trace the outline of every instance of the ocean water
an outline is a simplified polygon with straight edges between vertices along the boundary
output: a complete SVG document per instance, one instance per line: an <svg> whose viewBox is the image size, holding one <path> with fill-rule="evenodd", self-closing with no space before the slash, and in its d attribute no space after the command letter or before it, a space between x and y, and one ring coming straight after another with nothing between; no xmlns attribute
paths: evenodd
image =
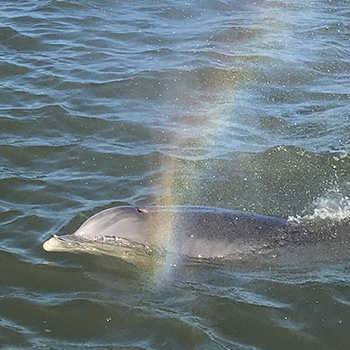
<svg viewBox="0 0 350 350"><path fill-rule="evenodd" d="M128 264L114 257L89 254L46 253L41 244L52 235L73 232L94 212L116 205L205 205L303 219L347 222L350 214L350 3L345 0L254 0L191 0L187 1L61 0L0 0L0 349L207 349L261 350L300 349L335 350L348 349L350 340L350 246L329 243L278 255L275 263L266 265L255 259L228 264L206 261L163 267L161 273L155 268Z"/></svg>

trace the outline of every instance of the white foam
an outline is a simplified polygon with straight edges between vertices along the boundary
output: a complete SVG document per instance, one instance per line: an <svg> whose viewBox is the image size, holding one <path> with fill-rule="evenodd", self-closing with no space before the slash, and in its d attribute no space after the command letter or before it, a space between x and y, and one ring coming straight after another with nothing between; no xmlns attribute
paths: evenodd
<svg viewBox="0 0 350 350"><path fill-rule="evenodd" d="M347 196L345 196L340 192L336 190L332 190L324 196L316 199L305 212L304 214L295 216L289 216L288 221L300 223L312 221L322 220L341 221L350 218L350 198Z"/></svg>

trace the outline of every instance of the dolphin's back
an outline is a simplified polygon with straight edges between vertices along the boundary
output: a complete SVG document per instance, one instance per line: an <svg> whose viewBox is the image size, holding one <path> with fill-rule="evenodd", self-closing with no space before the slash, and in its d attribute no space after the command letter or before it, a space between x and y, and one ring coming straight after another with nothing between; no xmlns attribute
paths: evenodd
<svg viewBox="0 0 350 350"><path fill-rule="evenodd" d="M287 219L279 217L263 215L249 212L207 207L183 206L177 207L148 207L139 209L142 213L149 214L148 225L152 225L151 221L166 227L171 222L172 228L176 231L181 231L185 234L190 236L194 235L198 238L217 239L225 239L229 241L235 240L238 238L257 237L265 235L269 235L274 232L283 230L287 228Z"/></svg>
<svg viewBox="0 0 350 350"><path fill-rule="evenodd" d="M147 232L147 236L152 239L151 245L156 245L169 250L169 247L177 252L192 256L222 256L232 254L238 251L249 251L264 246L275 246L277 241L281 238L288 229L288 224L287 219L248 212L239 211L208 207L178 206L180 207L153 207L139 208L140 212L144 214L146 219L145 225Z"/></svg>

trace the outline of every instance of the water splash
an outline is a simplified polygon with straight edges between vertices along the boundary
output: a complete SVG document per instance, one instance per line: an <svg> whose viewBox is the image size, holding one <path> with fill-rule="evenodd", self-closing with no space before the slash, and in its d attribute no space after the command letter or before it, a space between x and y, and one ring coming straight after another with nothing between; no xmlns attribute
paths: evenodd
<svg viewBox="0 0 350 350"><path fill-rule="evenodd" d="M344 196L339 190L333 189L323 196L316 199L309 207L304 214L295 216L290 216L287 220L299 223L312 222L312 221L316 222L322 220L328 220L336 222L339 222L350 218L350 199L348 196ZM311 213L307 213L308 210Z"/></svg>

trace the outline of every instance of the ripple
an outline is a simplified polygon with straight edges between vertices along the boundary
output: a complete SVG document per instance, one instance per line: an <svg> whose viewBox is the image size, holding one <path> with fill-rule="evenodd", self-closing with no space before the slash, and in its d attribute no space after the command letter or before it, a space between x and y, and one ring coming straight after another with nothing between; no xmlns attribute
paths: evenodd
<svg viewBox="0 0 350 350"><path fill-rule="evenodd" d="M0 36L1 40L0 42L3 43L9 40L19 34L20 33L10 27L0 27Z"/></svg>
<svg viewBox="0 0 350 350"><path fill-rule="evenodd" d="M318 2L260 1L195 0L191 2L154 2L50 0L45 1L3 0L0 7L4 15L0 30L1 59L0 76L2 80L0 112L0 225L1 229L0 274L0 331L4 348L101 349L175 349L342 349L348 341L349 308L348 245L313 247L282 253L268 266L258 259L233 265L198 263L182 267L161 284L155 278L112 257L83 254L45 253L41 243L53 234L70 232L96 211L116 205L153 204L163 201L178 204L196 204L255 211L273 215L310 217L315 214L347 212L350 179L349 144L349 7L347 1Z"/></svg>
<svg viewBox="0 0 350 350"><path fill-rule="evenodd" d="M26 67L8 63L0 63L0 78L5 78L14 76L18 75L22 75L27 74L31 70Z"/></svg>
<svg viewBox="0 0 350 350"><path fill-rule="evenodd" d="M24 35L10 27L0 27L0 43L12 49L22 51L26 51L37 50L39 47L39 42L36 38L26 35Z"/></svg>

